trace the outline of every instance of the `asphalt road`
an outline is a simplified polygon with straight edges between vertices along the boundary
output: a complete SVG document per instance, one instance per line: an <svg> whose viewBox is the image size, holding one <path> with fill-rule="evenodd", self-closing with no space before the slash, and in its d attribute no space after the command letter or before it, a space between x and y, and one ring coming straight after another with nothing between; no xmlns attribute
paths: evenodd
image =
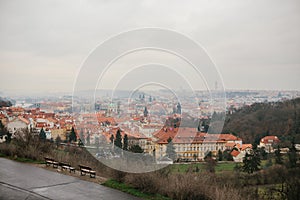
<svg viewBox="0 0 300 200"><path fill-rule="evenodd" d="M134 200L138 198L122 192L94 183L81 180L77 178L50 171L40 168L17 162L2 158L0 158L0 200L21 200L52 199L73 200L96 199L103 200L101 199L110 200Z"/></svg>

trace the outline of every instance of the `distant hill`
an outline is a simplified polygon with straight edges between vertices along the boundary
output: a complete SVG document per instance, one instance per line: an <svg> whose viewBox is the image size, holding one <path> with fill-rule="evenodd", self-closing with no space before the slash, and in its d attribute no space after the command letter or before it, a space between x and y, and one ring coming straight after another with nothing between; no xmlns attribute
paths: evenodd
<svg viewBox="0 0 300 200"><path fill-rule="evenodd" d="M290 141L294 140L296 143L300 143L300 97L295 99L289 100L283 102L267 103L256 103L250 106L246 106L242 108L237 110L232 114L226 116L223 132L231 132L236 134L243 139L247 143L259 142L259 139L267 135L275 135L279 137L282 141Z"/></svg>

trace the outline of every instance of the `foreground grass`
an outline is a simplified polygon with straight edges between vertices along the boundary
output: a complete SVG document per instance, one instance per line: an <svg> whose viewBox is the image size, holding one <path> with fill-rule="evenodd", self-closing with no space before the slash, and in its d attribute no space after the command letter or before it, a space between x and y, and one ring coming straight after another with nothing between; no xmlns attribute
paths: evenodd
<svg viewBox="0 0 300 200"><path fill-rule="evenodd" d="M110 179L103 183L102 185L119 190L126 193L133 195L137 197L139 197L146 200L169 200L169 198L162 196L158 194L154 194L144 193L130 186L123 183L118 182L112 179Z"/></svg>

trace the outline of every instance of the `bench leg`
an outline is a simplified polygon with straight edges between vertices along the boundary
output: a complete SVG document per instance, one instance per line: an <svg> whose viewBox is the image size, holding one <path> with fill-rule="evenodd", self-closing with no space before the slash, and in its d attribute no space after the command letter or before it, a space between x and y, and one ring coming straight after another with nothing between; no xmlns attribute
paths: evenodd
<svg viewBox="0 0 300 200"><path fill-rule="evenodd" d="M90 178L95 178L96 175L92 173L90 173Z"/></svg>

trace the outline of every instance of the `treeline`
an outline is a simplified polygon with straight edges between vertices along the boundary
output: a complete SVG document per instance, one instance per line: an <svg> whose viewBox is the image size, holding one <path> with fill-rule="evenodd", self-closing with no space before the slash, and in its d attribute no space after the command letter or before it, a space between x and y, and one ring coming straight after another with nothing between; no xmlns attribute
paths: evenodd
<svg viewBox="0 0 300 200"><path fill-rule="evenodd" d="M260 138L269 135L274 135L279 136L280 140L287 143L293 141L296 143L300 143L300 98L289 100L283 102L261 103L255 103L250 106L245 106L237 110L233 114L225 116L226 118L223 130L224 134L229 132L237 135L242 138L244 142L249 143L259 143Z"/></svg>

